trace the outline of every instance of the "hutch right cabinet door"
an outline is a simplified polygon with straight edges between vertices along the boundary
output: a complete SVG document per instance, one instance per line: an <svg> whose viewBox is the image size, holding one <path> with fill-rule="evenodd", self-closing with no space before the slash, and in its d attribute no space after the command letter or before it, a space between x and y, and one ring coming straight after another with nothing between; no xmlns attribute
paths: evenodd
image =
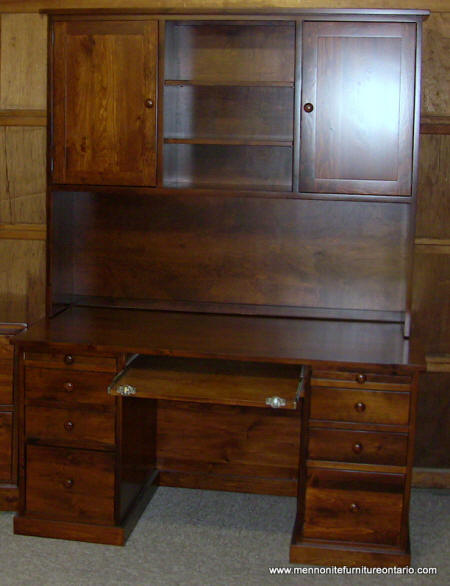
<svg viewBox="0 0 450 586"><path fill-rule="evenodd" d="M156 96L158 28L155 20L120 21L116 20L70 20L66 22L55 22L53 48L53 153L54 159L53 182L58 183L152 186L156 181Z"/></svg>
<svg viewBox="0 0 450 586"><path fill-rule="evenodd" d="M300 191L307 192L388 195L411 195L413 134L416 23L322 22L303 23L302 72Z"/></svg>

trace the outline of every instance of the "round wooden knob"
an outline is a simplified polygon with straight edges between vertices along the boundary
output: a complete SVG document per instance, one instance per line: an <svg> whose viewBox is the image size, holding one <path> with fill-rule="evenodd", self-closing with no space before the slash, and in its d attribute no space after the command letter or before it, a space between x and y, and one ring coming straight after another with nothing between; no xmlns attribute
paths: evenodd
<svg viewBox="0 0 450 586"><path fill-rule="evenodd" d="M63 482L64 487L67 488L72 488L74 484L74 483L73 479L65 479Z"/></svg>
<svg viewBox="0 0 450 586"><path fill-rule="evenodd" d="M356 503L352 503L349 508L350 512L354 513L358 513L360 510L360 506Z"/></svg>
<svg viewBox="0 0 450 586"><path fill-rule="evenodd" d="M361 374L357 374L355 378L356 382L360 383L358 384L363 384L366 382L367 378L368 377L364 374L360 373Z"/></svg>
<svg viewBox="0 0 450 586"><path fill-rule="evenodd" d="M64 356L64 360L65 364L70 365L74 363L74 357L71 355L69 354Z"/></svg>
<svg viewBox="0 0 450 586"><path fill-rule="evenodd" d="M71 432L73 430L74 426L73 422L69 420L64 423L64 428L67 432Z"/></svg>
<svg viewBox="0 0 450 586"><path fill-rule="evenodd" d="M359 454L361 453L363 449L363 445L361 443L357 442L352 447L352 449L355 454Z"/></svg>
<svg viewBox="0 0 450 586"><path fill-rule="evenodd" d="M362 402L356 402L354 406L355 410L360 413L364 412L366 408L366 405Z"/></svg>
<svg viewBox="0 0 450 586"><path fill-rule="evenodd" d="M64 390L69 393L73 391L73 383L68 381L69 382L65 382L63 385Z"/></svg>
<svg viewBox="0 0 450 586"><path fill-rule="evenodd" d="M145 107L148 108L153 108L154 104L153 100L151 99L146 99L145 102Z"/></svg>
<svg viewBox="0 0 450 586"><path fill-rule="evenodd" d="M304 107L304 111L308 113L312 112L314 108L313 104L309 103L305 103L303 109Z"/></svg>

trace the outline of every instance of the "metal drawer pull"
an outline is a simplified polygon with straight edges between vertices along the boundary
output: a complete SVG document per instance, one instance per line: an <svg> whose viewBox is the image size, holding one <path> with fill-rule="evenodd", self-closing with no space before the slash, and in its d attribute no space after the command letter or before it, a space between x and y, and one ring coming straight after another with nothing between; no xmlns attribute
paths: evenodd
<svg viewBox="0 0 450 586"><path fill-rule="evenodd" d="M354 406L355 410L360 413L364 412L366 408L366 405L362 402L356 402Z"/></svg>
<svg viewBox="0 0 450 586"><path fill-rule="evenodd" d="M72 392L73 390L73 383L69 382L65 382L63 386L64 390L67 392Z"/></svg>
<svg viewBox="0 0 450 586"><path fill-rule="evenodd" d="M65 364L70 365L74 363L74 357L71 355L69 354L64 356L64 360Z"/></svg>
<svg viewBox="0 0 450 586"><path fill-rule="evenodd" d="M135 395L137 394L137 390L134 386L127 384L123 385L119 385L117 388L117 393L123 396L130 396Z"/></svg>
<svg viewBox="0 0 450 586"><path fill-rule="evenodd" d="M63 484L65 488L72 488L74 483L72 479L67 479L63 481Z"/></svg>
<svg viewBox="0 0 450 586"><path fill-rule="evenodd" d="M356 513L360 512L360 506L356 503L352 503L349 508L350 512L352 513Z"/></svg>
<svg viewBox="0 0 450 586"><path fill-rule="evenodd" d="M278 408L286 406L286 400L282 398L277 396L272 396L274 397L267 397L265 403L269 406L273 408Z"/></svg>

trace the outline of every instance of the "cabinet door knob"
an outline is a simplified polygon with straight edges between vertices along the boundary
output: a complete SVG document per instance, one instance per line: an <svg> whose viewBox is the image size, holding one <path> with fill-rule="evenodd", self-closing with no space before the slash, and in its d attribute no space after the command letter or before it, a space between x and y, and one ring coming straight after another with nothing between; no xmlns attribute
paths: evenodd
<svg viewBox="0 0 450 586"><path fill-rule="evenodd" d="M73 479L65 479L63 482L64 487L67 488L72 488L74 483Z"/></svg>
<svg viewBox="0 0 450 586"><path fill-rule="evenodd" d="M154 104L153 100L149 98L145 100L145 107L147 108L151 108L155 105Z"/></svg>
<svg viewBox="0 0 450 586"><path fill-rule="evenodd" d="M355 378L356 380L359 384L363 384L366 382L367 378L368 377L364 374L360 373L361 374L357 374Z"/></svg>
<svg viewBox="0 0 450 586"><path fill-rule="evenodd" d="M73 383L68 381L63 384L63 387L66 392L72 392L73 390Z"/></svg>
<svg viewBox="0 0 450 586"><path fill-rule="evenodd" d="M313 111L314 107L312 103L305 103L303 108L305 112L309 113Z"/></svg>
<svg viewBox="0 0 450 586"><path fill-rule="evenodd" d="M64 423L64 428L67 432L71 432L73 430L74 426L73 422L69 420Z"/></svg>
<svg viewBox="0 0 450 586"><path fill-rule="evenodd" d="M360 510L360 506L356 503L352 503L349 508L350 512L354 513L358 513Z"/></svg>
<svg viewBox="0 0 450 586"><path fill-rule="evenodd" d="M361 453L363 449L363 445L361 443L357 442L352 447L354 453L357 454Z"/></svg>
<svg viewBox="0 0 450 586"><path fill-rule="evenodd" d="M366 405L362 402L356 402L354 406L355 410L360 413L364 412L366 408Z"/></svg>
<svg viewBox="0 0 450 586"><path fill-rule="evenodd" d="M64 360L65 364L70 365L74 363L74 357L72 355L68 354L64 356Z"/></svg>

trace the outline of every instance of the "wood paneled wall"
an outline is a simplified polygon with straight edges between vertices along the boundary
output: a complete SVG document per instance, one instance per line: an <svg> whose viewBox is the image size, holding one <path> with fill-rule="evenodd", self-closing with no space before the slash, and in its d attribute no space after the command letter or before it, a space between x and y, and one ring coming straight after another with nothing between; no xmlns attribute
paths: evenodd
<svg viewBox="0 0 450 586"><path fill-rule="evenodd" d="M0 61L0 321L33 321L44 314L45 266L45 169L46 17L36 13L42 8L118 8L131 5L125 0L3 0L1 4ZM430 373L423 377L418 431L417 462L419 466L450 467L450 456L447 449L450 405L449 380L450 360L450 210L449 183L450 147L450 3L437 0L419 3L408 0L331 0L325 4L332 7L427 8L433 12L424 25L422 114L422 137L413 296L413 334L423 341L429 355ZM197 0L189 3L189 8L284 7L318 7L324 3L313 0L258 0ZM185 0L153 1L152 7L186 7ZM433 349L437 341L449 344L449 354L436 356ZM149 0L133 0L132 7L149 7ZM442 445L443 449L430 449L430 438L434 438L433 445Z"/></svg>
<svg viewBox="0 0 450 586"><path fill-rule="evenodd" d="M0 273L0 321L23 322L34 321L43 315L45 296L45 216L46 80L46 17L36 14L2 14L0 22Z"/></svg>

